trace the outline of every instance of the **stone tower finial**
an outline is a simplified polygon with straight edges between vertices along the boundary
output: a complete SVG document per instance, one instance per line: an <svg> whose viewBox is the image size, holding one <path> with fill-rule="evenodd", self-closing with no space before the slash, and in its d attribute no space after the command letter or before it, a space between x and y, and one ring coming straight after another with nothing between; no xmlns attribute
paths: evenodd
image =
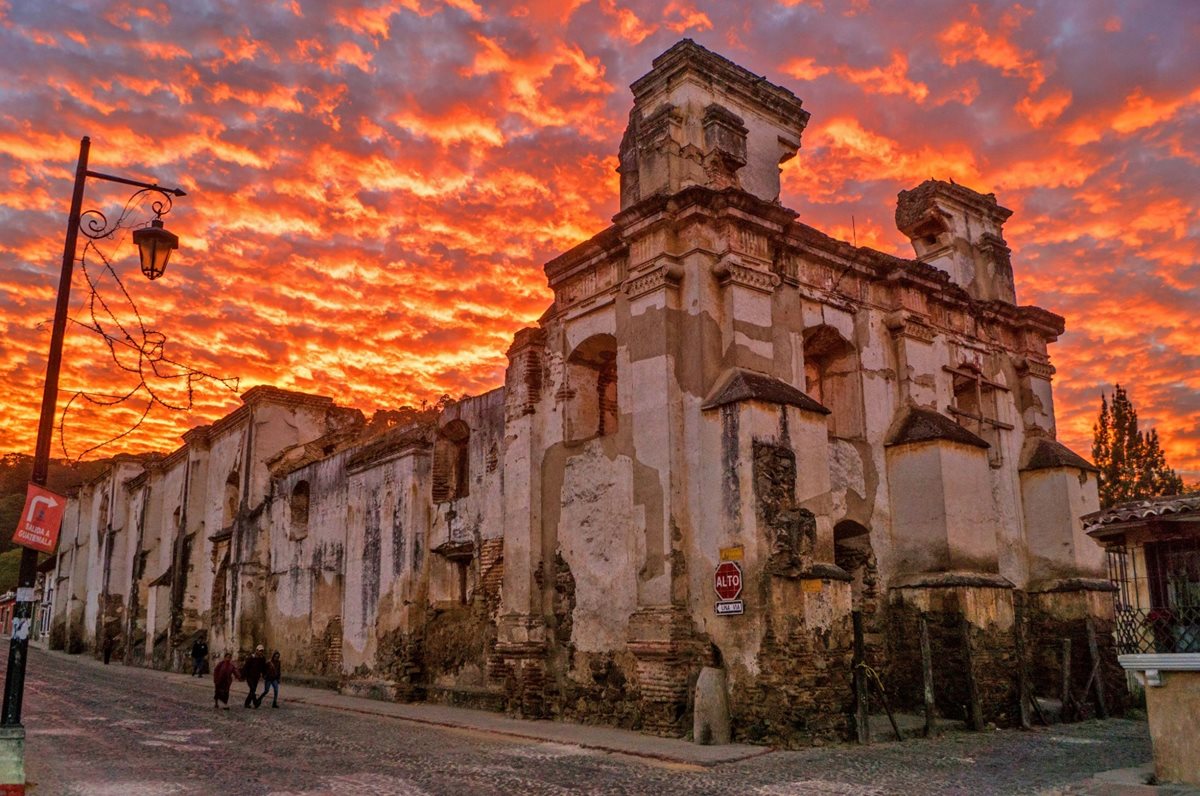
<svg viewBox="0 0 1200 796"><path fill-rule="evenodd" d="M928 180L915 188L899 192L896 214L897 228L912 241L918 260L946 271L954 282L967 290L974 298L1015 303L1015 289L1009 250L1002 236L1002 227L1013 211L999 205L994 194L983 194L952 182Z"/></svg>
<svg viewBox="0 0 1200 796"><path fill-rule="evenodd" d="M685 38L653 60L653 69L630 85L636 101L620 148L621 208L626 208L653 194L673 193L695 184L716 188L738 187L768 201L777 201L780 193L780 164L796 155L809 115L795 95Z"/></svg>

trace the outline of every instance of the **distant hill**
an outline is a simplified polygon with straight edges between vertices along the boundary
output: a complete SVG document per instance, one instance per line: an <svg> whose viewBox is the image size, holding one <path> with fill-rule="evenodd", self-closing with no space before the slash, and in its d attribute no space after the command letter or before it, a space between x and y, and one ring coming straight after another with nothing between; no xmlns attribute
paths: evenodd
<svg viewBox="0 0 1200 796"><path fill-rule="evenodd" d="M24 505L27 486L31 478L33 466L33 457L27 454L10 453L0 456L0 554L14 547L11 540ZM101 473L109 464L109 460L104 459L79 463L60 460L51 460L47 488L63 495L68 490Z"/></svg>

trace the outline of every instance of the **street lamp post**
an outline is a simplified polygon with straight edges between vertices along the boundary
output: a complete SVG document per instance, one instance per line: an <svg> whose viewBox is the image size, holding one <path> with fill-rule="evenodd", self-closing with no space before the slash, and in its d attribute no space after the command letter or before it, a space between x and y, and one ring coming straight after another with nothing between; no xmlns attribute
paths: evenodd
<svg viewBox="0 0 1200 796"><path fill-rule="evenodd" d="M156 193L163 197L152 204L156 217L149 228L135 230L133 238L139 249L143 273L151 280L163 274L171 250L177 247L178 238L163 228L160 216L171 208L171 196L183 197L184 191L88 170L90 139L84 136L81 141L65 241L33 466L31 483L44 487L47 481L63 345L69 305L71 283L82 214L81 210L86 179L90 178L132 186L139 189L130 200L140 193ZM3 728L20 728L22 703L29 635L34 610L33 595L37 565L37 551L24 547L21 557L12 637L9 651L0 724ZM106 224L95 224L89 219L88 237L102 237L115 231L120 222L108 229Z"/></svg>

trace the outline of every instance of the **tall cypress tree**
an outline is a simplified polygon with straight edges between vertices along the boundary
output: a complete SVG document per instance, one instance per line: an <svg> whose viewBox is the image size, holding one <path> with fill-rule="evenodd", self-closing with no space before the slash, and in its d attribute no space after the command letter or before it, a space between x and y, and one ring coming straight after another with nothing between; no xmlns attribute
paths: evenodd
<svg viewBox="0 0 1200 796"><path fill-rule="evenodd" d="M1124 389L1117 383L1114 390L1111 405L1103 393L1099 418L1093 428L1093 459L1099 471L1099 493L1101 506L1105 508L1126 501L1180 493L1183 488L1182 478L1168 465L1155 428L1146 433L1139 430L1136 410Z"/></svg>

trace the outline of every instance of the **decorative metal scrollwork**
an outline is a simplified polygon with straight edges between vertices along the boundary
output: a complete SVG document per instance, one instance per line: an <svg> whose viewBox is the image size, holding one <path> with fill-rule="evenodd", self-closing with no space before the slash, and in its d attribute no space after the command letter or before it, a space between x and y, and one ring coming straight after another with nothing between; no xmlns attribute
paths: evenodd
<svg viewBox="0 0 1200 796"><path fill-rule="evenodd" d="M173 206L172 194L166 189L155 187L139 189L130 196L120 214L111 224L105 214L99 210L89 209L80 215L80 233L93 240L110 238L120 229L126 226L126 219L139 208L146 196L154 196L149 208L154 212L156 219L170 213Z"/></svg>

